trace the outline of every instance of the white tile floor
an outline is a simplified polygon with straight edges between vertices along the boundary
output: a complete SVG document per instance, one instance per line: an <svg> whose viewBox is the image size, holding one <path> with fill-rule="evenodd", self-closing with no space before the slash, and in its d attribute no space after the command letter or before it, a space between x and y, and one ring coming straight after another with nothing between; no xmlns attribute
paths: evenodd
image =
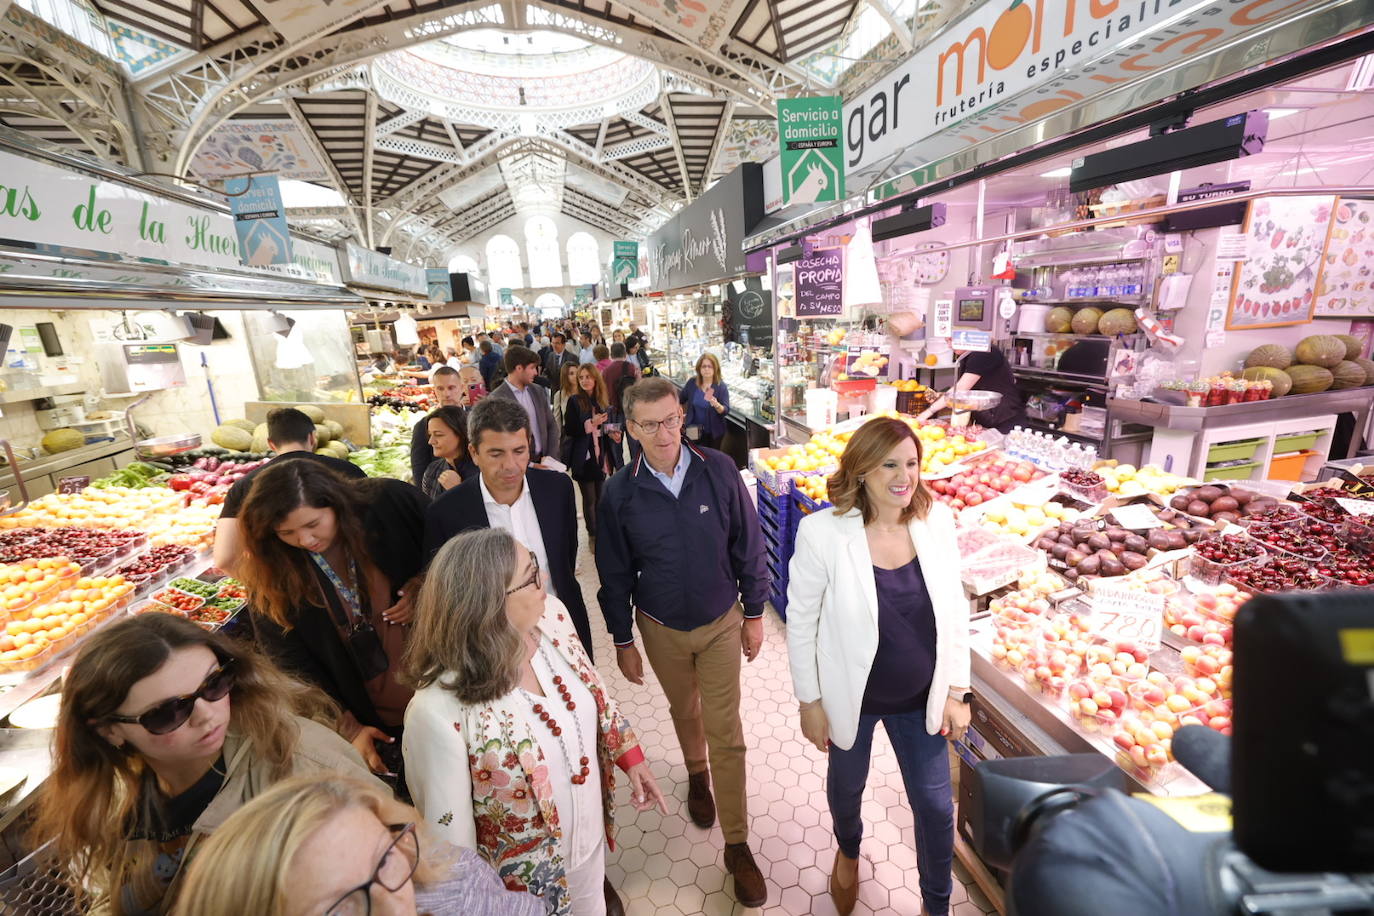
<svg viewBox="0 0 1374 916"><path fill-rule="evenodd" d="M718 826L706 832L692 824L686 815L687 775L664 696L646 663L645 685L636 688L621 676L595 599L597 580L592 555L584 544L578 573L591 615L598 669L635 728L669 805L669 814L637 813L627 804L617 807L618 850L608 856L608 878L624 899L628 916L754 916L835 916L827 888L835 847L824 789L825 759L800 737L786 656L784 625L770 609L765 618L765 645L761 656L743 668L744 726L748 749L751 848L768 884L768 902L761 910L738 906L722 863L723 839ZM860 868L861 889L856 916L919 916L920 908L912 816L886 736L878 728L863 812L866 828ZM951 916L985 916L995 910L957 864Z"/></svg>

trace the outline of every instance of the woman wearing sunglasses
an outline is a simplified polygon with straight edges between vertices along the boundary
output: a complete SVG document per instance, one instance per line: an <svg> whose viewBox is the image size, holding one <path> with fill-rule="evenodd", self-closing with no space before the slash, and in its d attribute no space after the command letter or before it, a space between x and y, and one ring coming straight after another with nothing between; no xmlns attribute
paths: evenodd
<svg viewBox="0 0 1374 916"><path fill-rule="evenodd" d="M493 870L473 850L459 850L429 837L415 810L370 785L345 777L303 778L284 781L243 807L208 841L190 872L176 912L182 916L416 916L544 916L544 903L529 894L507 891Z"/></svg>
<svg viewBox="0 0 1374 916"><path fill-rule="evenodd" d="M255 651L177 616L149 613L117 623L93 635L82 648L65 679L61 709L53 743L54 769L41 794L33 836L44 842L53 838L59 861L96 897L94 909L117 914L167 913L185 863L197 852L196 847L238 808L273 783L295 774L343 771L370 780L358 752L328 726L338 721L338 710L321 692L288 678Z"/></svg>
<svg viewBox="0 0 1374 916"><path fill-rule="evenodd" d="M417 604L414 634L406 656L405 674L417 691L407 711L403 745L410 789L426 823L442 838L456 846L475 848L495 867L508 888L537 895L554 916L595 916L620 911L620 902L605 881L604 849L613 836L615 767L626 771L635 810L667 809L638 742L584 651L563 603L545 594L535 556L501 528L468 531L450 540L437 554Z"/></svg>
<svg viewBox="0 0 1374 916"><path fill-rule="evenodd" d="M344 709L348 722L347 734L365 746L364 757L374 772L398 772L400 755L396 744L410 691L398 681L399 665L423 565L424 512L428 501L413 485L386 479L347 481L310 461L273 462L257 474L239 515L246 553L238 568L256 612L254 621L259 642L289 672L320 687ZM381 754L368 740L381 741Z"/></svg>

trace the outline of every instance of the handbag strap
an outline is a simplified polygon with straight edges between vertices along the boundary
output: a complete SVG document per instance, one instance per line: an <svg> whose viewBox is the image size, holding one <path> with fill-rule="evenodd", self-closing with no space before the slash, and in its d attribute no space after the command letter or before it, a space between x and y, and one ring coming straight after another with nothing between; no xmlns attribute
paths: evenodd
<svg viewBox="0 0 1374 916"><path fill-rule="evenodd" d="M318 571L334 589L333 600L326 591L325 603L331 615L337 614L342 620L336 619L336 623L346 633L357 618L371 620L371 601L355 560L350 559L350 570L357 587L351 587L344 583L329 563L318 553L309 554ZM342 610L336 605L336 601L343 606Z"/></svg>

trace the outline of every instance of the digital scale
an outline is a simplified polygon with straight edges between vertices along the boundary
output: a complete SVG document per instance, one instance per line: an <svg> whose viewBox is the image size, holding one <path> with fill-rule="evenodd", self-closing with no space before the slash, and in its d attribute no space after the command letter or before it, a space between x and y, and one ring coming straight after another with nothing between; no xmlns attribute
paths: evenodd
<svg viewBox="0 0 1374 916"><path fill-rule="evenodd" d="M953 324L961 328L989 332L993 331L993 323L998 314L997 297L997 287L958 287L954 292L954 307Z"/></svg>
<svg viewBox="0 0 1374 916"><path fill-rule="evenodd" d="M113 342L96 344L96 356L101 372L102 382L107 392L140 392L162 390L186 385L186 376L180 357L178 344L174 342Z"/></svg>

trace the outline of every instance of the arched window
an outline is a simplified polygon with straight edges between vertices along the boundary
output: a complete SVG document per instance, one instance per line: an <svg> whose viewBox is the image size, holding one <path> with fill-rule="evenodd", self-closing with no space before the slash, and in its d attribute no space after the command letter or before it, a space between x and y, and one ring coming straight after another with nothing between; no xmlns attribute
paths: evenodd
<svg viewBox="0 0 1374 916"><path fill-rule="evenodd" d="M565 302L563 298L557 294L552 292L542 294L536 299L534 304L536 309L542 313L556 314L561 315L565 308Z"/></svg>
<svg viewBox="0 0 1374 916"><path fill-rule="evenodd" d="M599 244L595 238L588 233L579 231L571 235L567 243L568 269L571 285L579 285L597 283L601 281L601 264Z"/></svg>
<svg viewBox="0 0 1374 916"><path fill-rule="evenodd" d="M463 273L472 275L481 273L477 262L473 257L466 255L457 255L449 261L448 269L450 273Z"/></svg>
<svg viewBox="0 0 1374 916"><path fill-rule="evenodd" d="M544 216L536 216L529 219L525 224L526 250L530 271L530 284L532 288L555 287L564 285L560 246L558 242L558 230L551 218Z"/></svg>
<svg viewBox="0 0 1374 916"><path fill-rule="evenodd" d="M495 235L487 242L486 249L490 288L494 291L503 288L517 289L524 287L519 244L507 235Z"/></svg>

